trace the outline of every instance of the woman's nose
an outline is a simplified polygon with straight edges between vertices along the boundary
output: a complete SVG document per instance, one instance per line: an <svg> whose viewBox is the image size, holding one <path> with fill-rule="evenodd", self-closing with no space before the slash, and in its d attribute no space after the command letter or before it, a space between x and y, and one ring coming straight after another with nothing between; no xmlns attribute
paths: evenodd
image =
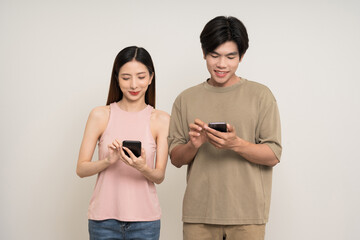
<svg viewBox="0 0 360 240"><path fill-rule="evenodd" d="M134 89L136 88L136 79L132 79L130 85L131 88Z"/></svg>

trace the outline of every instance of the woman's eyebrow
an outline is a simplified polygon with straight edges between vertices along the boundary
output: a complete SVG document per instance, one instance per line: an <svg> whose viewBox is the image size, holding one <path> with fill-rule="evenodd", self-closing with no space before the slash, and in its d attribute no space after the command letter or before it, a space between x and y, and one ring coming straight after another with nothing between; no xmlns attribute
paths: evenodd
<svg viewBox="0 0 360 240"><path fill-rule="evenodd" d="M123 73L119 75L123 76L126 75L132 76L131 75L130 73ZM144 72L140 72L136 73L136 75L145 74L146 74L145 70Z"/></svg>
<svg viewBox="0 0 360 240"><path fill-rule="evenodd" d="M137 73L137 75L144 74L146 74L146 72L141 72Z"/></svg>

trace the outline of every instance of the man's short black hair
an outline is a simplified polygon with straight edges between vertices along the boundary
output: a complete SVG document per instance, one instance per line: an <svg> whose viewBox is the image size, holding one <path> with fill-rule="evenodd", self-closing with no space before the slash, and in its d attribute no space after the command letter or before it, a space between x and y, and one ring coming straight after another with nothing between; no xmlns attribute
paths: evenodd
<svg viewBox="0 0 360 240"><path fill-rule="evenodd" d="M208 22L205 26L203 30L200 35L200 40L203 51L205 55L212 52L220 45L228 41L234 41L238 47L239 55L240 59L248 48L248 36L247 31L244 25L241 21L234 17L230 16L218 16Z"/></svg>

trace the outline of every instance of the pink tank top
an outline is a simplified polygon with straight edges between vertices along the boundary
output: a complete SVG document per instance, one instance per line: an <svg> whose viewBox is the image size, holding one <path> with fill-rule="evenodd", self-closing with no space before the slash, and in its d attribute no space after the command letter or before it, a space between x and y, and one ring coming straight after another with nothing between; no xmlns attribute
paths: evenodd
<svg viewBox="0 0 360 240"><path fill-rule="evenodd" d="M91 200L88 212L88 218L94 220L116 219L122 221L151 221L160 219L161 213L160 207L154 183L148 180L136 169L127 165L120 160L115 163L103 171L99 173ZM100 139L98 145L99 159L104 159L108 154L108 145L117 139L121 142L124 140L138 140L142 142L142 146L145 150L148 167L154 168L154 158L156 150L156 145L150 129L150 116L154 108L150 105L138 112L128 112L121 109L115 102L110 105L110 118L106 129Z"/></svg>

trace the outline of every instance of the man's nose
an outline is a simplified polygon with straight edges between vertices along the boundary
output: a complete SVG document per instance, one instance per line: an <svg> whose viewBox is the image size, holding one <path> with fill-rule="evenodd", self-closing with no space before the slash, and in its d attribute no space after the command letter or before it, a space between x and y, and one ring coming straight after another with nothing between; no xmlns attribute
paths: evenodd
<svg viewBox="0 0 360 240"><path fill-rule="evenodd" d="M224 57L220 57L218 58L217 67L221 68L225 68L226 66L226 59Z"/></svg>

